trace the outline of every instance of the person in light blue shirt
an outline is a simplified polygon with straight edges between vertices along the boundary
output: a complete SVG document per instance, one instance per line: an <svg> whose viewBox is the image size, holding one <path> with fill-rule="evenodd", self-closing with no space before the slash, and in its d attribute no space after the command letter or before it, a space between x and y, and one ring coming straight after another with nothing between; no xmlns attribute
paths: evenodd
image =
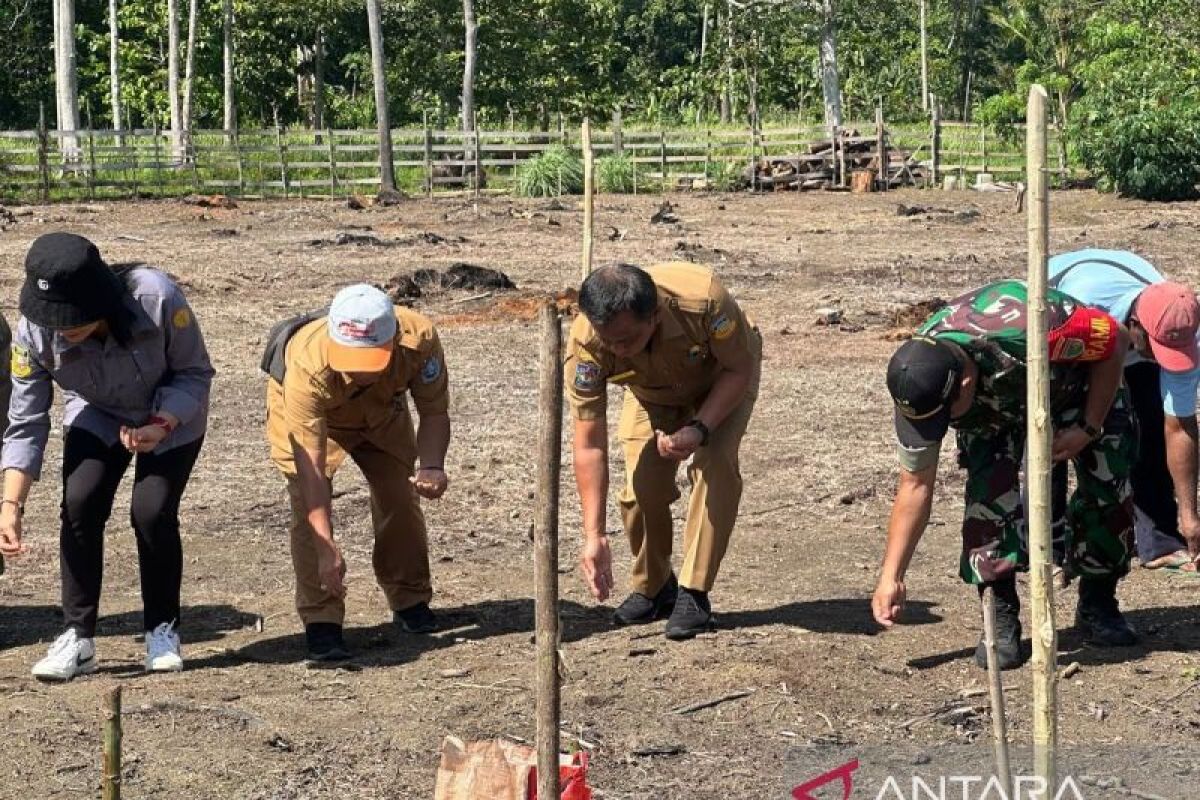
<svg viewBox="0 0 1200 800"><path fill-rule="evenodd" d="M1049 286L1105 311L1129 329L1132 344L1124 373L1140 428L1139 456L1132 473L1138 557L1145 567L1172 566L1193 569L1200 552L1200 516L1197 512L1197 391L1200 384L1200 349L1197 344L1197 329L1200 324L1200 306L1192 289L1166 279L1151 263L1130 251L1086 249L1057 255L1049 260Z"/></svg>

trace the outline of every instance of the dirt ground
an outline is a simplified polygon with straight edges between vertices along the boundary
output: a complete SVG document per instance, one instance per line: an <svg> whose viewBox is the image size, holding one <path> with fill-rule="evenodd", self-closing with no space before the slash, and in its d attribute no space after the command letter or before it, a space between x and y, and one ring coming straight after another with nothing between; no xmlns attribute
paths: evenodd
<svg viewBox="0 0 1200 800"><path fill-rule="evenodd" d="M518 304L454 289L421 298L415 305L441 323L453 384L454 437L447 463L453 486L443 501L427 504L440 634L421 639L396 634L371 572L365 485L349 465L335 483L337 524L349 561L348 640L358 656L342 669L306 668L301 628L293 610L285 492L263 443L263 380L256 367L265 331L284 315L324 305L341 285L459 261L502 269L526 292L558 292L578 281L580 204L488 199L477 210L460 199L352 211L341 202L243 202L237 209L201 209L175 201L17 208L17 224L0 234L0 306L13 319L24 251L38 233L67 228L95 239L110 260L145 259L179 276L201 321L217 371L209 436L184 504L184 673L150 678L141 672L140 603L126 481L110 527L97 674L62 686L37 684L28 671L59 630L57 548L58 436L25 517L32 551L0 577L0 718L4 733L0 797L78 798L98 792L100 711L104 690L119 682L125 693L126 798L430 798L443 736L533 738L532 546L537 410L535 329ZM590 750L598 799L788 797L796 757L820 747L907 752L962 745L984 771L990 759L985 681L971 659L978 628L975 595L956 578L962 476L944 466L933 520L910 573L906 625L880 635L868 610L896 473L884 364L895 344L885 338L897 308L1025 270L1025 221L1009 194L902 192L885 195L675 195L679 224L649 224L661 197L606 196L597 200L597 260L645 263L682 257L713 265L762 327L766 361L760 401L742 450L746 489L739 526L713 597L720 630L690 643L669 643L658 629L612 629L607 608L592 603L574 569L579 519L568 462L563 465L564 742ZM1059 593L1061 663L1081 666L1061 687L1061 739L1066 748L1116 754L1090 777L1090 797L1196 797L1200 683L1200 579L1135 569L1120 591L1125 610L1146 639L1140 647L1115 653L1083 646L1071 630L1076 592ZM1137 250L1176 278L1200 282L1200 204L1152 205L1076 191L1053 195L1052 248L1104 246ZM1013 740L1030 742L1030 670L1007 675ZM1125 775L1149 753L1171 757L1146 786ZM370 233L394 245L311 245L341 232ZM750 695L689 715L674 709L741 690ZM613 538L619 584L626 573L628 549L619 532ZM817 308L842 310L843 325L817 326ZM899 205L931 207L927 213L898 215Z"/></svg>

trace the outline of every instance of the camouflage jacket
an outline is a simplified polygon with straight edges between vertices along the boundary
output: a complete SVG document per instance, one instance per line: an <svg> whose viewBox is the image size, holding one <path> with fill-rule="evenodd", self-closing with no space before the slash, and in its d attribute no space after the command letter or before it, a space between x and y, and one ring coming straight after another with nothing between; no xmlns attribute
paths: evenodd
<svg viewBox="0 0 1200 800"><path fill-rule="evenodd" d="M986 285L952 300L922 325L917 333L950 340L965 350L980 370L975 401L970 410L952 423L957 429L977 431L1000 429L1024 422L1026 405L1027 291L1023 281L1004 281ZM1110 357L1117 341L1118 325L1107 313L1085 306L1062 292L1048 289L1046 312L1049 332L1050 382L1050 406L1055 416L1084 402L1090 363Z"/></svg>

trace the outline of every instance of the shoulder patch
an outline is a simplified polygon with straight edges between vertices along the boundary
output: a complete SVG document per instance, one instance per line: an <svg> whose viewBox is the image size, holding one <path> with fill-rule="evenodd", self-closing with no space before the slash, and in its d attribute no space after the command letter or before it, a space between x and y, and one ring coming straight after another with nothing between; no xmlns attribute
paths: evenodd
<svg viewBox="0 0 1200 800"><path fill-rule="evenodd" d="M594 392L601 387L602 382L600 366L596 362L580 359L577 363L574 378L574 385L577 390L588 392Z"/></svg>
<svg viewBox="0 0 1200 800"><path fill-rule="evenodd" d="M723 311L714 316L710 323L709 328L710 334L717 340L724 340L733 335L737 327L737 323L726 314Z"/></svg>
<svg viewBox="0 0 1200 800"><path fill-rule="evenodd" d="M179 308L174 314L172 318L172 324L177 329L183 329L189 327L192 321L192 317L190 311L185 308Z"/></svg>
<svg viewBox="0 0 1200 800"><path fill-rule="evenodd" d="M442 365L440 359L436 356L430 356L422 365L420 376L421 382L425 384L430 384L435 382L442 374Z"/></svg>
<svg viewBox="0 0 1200 800"><path fill-rule="evenodd" d="M28 378L32 373L32 361L28 349L20 345L14 344L11 349L10 369L12 376L19 378Z"/></svg>

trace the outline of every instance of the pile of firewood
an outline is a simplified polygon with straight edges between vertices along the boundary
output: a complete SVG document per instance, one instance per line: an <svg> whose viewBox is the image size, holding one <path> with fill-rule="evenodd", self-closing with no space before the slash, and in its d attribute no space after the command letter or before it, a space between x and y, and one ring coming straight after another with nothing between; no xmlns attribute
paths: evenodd
<svg viewBox="0 0 1200 800"><path fill-rule="evenodd" d="M764 157L745 169L742 176L745 187L763 191L772 191L852 188L856 191L874 191L913 185L923 185L927 178L927 171L914 156L912 152L891 147L885 131L882 142L882 152L887 161L885 182L879 178L880 140L876 135L862 136L851 129L833 140L827 139L809 142L805 153Z"/></svg>

